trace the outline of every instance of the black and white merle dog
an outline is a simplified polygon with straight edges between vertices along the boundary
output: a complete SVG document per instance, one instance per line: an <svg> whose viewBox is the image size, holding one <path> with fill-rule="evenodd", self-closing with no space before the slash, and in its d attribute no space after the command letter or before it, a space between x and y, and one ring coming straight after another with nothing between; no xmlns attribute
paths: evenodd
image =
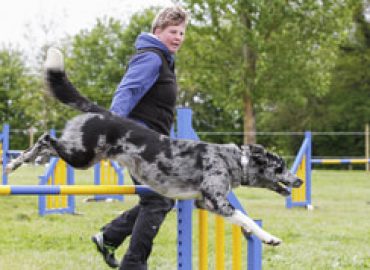
<svg viewBox="0 0 370 270"><path fill-rule="evenodd" d="M46 161L52 155L58 156L74 167L80 169L86 169L102 159L112 159L128 169L133 176L162 195L173 198L195 198L196 206L222 216L230 222L241 226L246 232L254 234L266 244L279 245L281 240L260 228L252 219L233 207L227 199L227 195L230 190L241 185L246 186L267 188L285 196L290 195L290 187L298 187L302 184L301 180L289 172L283 159L276 155L267 151L260 145L245 145L240 148L232 144L223 145L187 140L175 140L157 133L130 120L122 118L95 104L80 94L69 81L64 70L64 61L62 53L54 48L50 48L47 53L47 58L45 64L45 76L48 92L60 101L84 113L75 117L68 122L60 139L53 138L48 134L42 135L32 147L24 152L7 166L7 172L11 172L25 162Z"/></svg>

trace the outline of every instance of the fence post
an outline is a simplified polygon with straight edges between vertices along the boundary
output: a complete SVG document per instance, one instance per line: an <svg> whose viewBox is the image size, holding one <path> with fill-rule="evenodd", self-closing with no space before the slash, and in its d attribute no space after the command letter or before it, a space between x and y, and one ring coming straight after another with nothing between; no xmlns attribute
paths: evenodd
<svg viewBox="0 0 370 270"><path fill-rule="evenodd" d="M8 124L4 124L3 126L2 137L2 183L3 185L7 185L8 181L8 177L6 173L6 166L8 162L8 158L9 142L9 132L10 128Z"/></svg>
<svg viewBox="0 0 370 270"><path fill-rule="evenodd" d="M308 141L308 146L306 150L306 166L305 170L306 176L306 207L309 208L310 208L312 204L311 195L312 184L311 182L312 166L311 162L312 154L312 134L310 131L306 131L305 133L305 137Z"/></svg>
<svg viewBox="0 0 370 270"><path fill-rule="evenodd" d="M370 131L369 124L368 122L365 126L365 158L367 162L365 164L366 171L370 172L370 166L369 162L370 156Z"/></svg>

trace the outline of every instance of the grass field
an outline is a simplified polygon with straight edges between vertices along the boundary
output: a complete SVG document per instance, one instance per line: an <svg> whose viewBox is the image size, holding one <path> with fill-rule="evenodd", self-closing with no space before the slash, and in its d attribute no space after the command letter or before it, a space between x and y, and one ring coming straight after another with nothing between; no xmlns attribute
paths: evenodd
<svg viewBox="0 0 370 270"><path fill-rule="evenodd" d="M265 190L240 188L236 192L245 208L253 218L262 219L264 228L283 239L283 245L275 248L264 246L263 257L263 269L284 270L293 270L370 269L370 174L362 171L313 171L313 197L314 211L299 209L286 210L284 198ZM12 197L0 197L0 211L1 215L0 230L0 270L43 270L58 269L65 270L108 269L90 241L90 236L98 231L100 227L113 218L123 210L128 209L138 201L134 196L126 197L124 202L100 203L83 203L84 196L76 197L77 212L82 215L51 215L39 218L37 211L37 197L15 196ZM159 232L149 263L151 270L176 270L176 212L172 210ZM39 175L44 171L41 167L23 167L10 176L9 184L37 184ZM226 225L227 229L226 234L226 268L231 269L231 253L230 226ZM76 172L77 184L92 184L92 171ZM212 239L213 232L210 228L209 269L214 270L214 243ZM193 269L198 269L196 229L193 239L194 247ZM117 251L120 258L127 247L127 242ZM197 221L196 215L193 220L196 227ZM214 218L210 216L208 221L213 222ZM242 268L246 269L245 259ZM247 254L244 247L243 254Z"/></svg>

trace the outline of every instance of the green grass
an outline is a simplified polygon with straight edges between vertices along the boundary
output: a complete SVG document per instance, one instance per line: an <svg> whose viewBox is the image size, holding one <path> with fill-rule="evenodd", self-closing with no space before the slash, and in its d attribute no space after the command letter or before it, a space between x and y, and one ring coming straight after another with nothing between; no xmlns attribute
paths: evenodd
<svg viewBox="0 0 370 270"><path fill-rule="evenodd" d="M252 217L263 220L263 228L283 239L283 244L276 248L264 246L263 257L263 269L285 270L362 269L370 269L370 174L362 171L313 171L313 197L314 211L299 209L286 210L284 199L266 190L240 188L235 191L242 203ZM51 215L39 218L37 207L37 197L25 196L0 197L0 211L1 215L0 230L0 270L22 269L33 270L66 269L64 270L108 269L90 241L90 236L99 230L99 228L122 211L132 207L138 200L133 196L127 196L124 202L100 203L83 203L84 196L76 197L76 210L82 215ZM152 270L168 270L176 269L176 212L172 211L164 223L156 239L149 265ZM10 176L8 184L36 184L44 169L39 167L23 167ZM76 180L78 184L93 184L92 170L76 172ZM230 262L232 246L229 227L226 223L226 268L232 268ZM193 261L194 269L198 269L197 264L197 218L194 214ZM209 233L210 240L209 257L209 269L214 270L214 246L212 224ZM127 242L117 251L120 258L127 248ZM209 222L213 223L214 218L210 215ZM246 258L242 269L246 269ZM246 254L245 246L242 254Z"/></svg>

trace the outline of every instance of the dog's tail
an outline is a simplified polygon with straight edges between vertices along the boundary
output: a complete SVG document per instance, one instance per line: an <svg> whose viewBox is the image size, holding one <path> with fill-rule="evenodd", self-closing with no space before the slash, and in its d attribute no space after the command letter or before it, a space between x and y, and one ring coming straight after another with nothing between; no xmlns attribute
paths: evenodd
<svg viewBox="0 0 370 270"><path fill-rule="evenodd" d="M70 106L78 110L83 112L100 113L104 113L109 112L104 108L99 106L80 94L77 90L69 80L65 72L64 67L64 59L63 55L61 51L55 48L49 48L47 52L47 57L44 66L44 74L48 92L58 100L65 104Z"/></svg>

